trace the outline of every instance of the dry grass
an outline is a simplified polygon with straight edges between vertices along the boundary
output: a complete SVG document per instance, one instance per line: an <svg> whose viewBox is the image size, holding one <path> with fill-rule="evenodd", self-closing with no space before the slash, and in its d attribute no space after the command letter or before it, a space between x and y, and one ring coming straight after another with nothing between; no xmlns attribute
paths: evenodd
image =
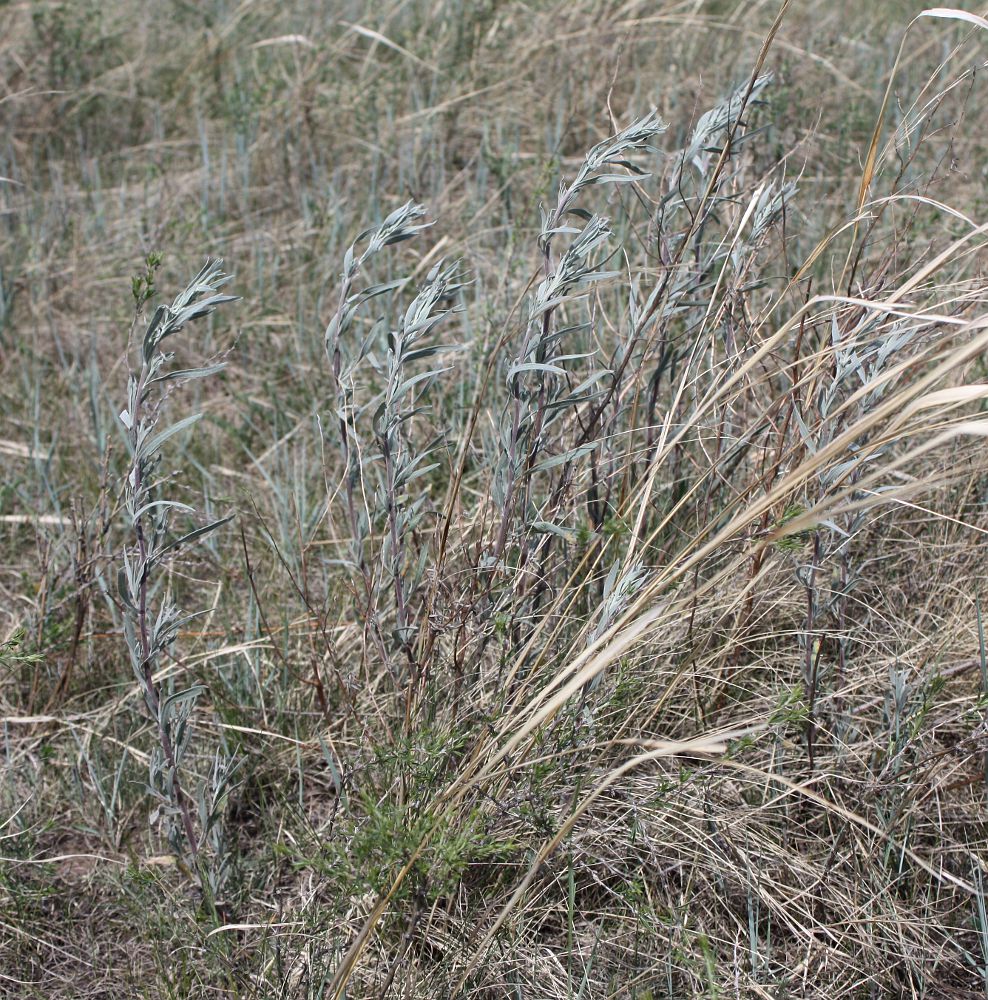
<svg viewBox="0 0 988 1000"><path fill-rule="evenodd" d="M0 463L0 750L0 991L16 997L589 998L983 996L988 990L985 797L988 792L988 655L982 620L988 501L983 58L988 35L975 18L920 17L915 5L707 0L537 2L102 4L81 0L0 7ZM133 459L122 423L134 305L171 300L208 255L224 258L241 299L173 340L179 369L227 360L226 370L167 393L162 415L204 417L162 447L160 494L198 512L172 515L174 532L235 515L161 567L147 598L199 612L140 677L116 575L133 536L125 484ZM179 782L162 782L157 702L201 684ZM402 205L423 203L432 226L390 246L366 234ZM608 157L600 144L640 121ZM186 834L170 836L169 809L181 815ZM386 225L417 227L414 209Z"/></svg>

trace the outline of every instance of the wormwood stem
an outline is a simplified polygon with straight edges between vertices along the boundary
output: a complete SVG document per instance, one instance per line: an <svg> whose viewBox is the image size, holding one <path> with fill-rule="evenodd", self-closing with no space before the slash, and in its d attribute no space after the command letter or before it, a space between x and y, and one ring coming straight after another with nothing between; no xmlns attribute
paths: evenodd
<svg viewBox="0 0 988 1000"><path fill-rule="evenodd" d="M181 784L175 753L170 734L162 719L160 691L154 677L155 656L152 649L150 624L148 618L148 595L149 573L148 546L142 517L136 516L134 527L141 570L139 582L139 599L137 616L140 632L141 669L143 674L145 700L156 726L159 740L167 768L172 772L173 799L181 814L183 829L190 853L195 858L198 854L199 846L188 801ZM147 388L147 362L142 367L134 411L132 427L129 436L133 454L130 475L135 495L141 495L145 489L145 464L141 459L138 435Z"/></svg>
<svg viewBox="0 0 988 1000"><path fill-rule="evenodd" d="M601 374L586 382L567 399L563 395L568 364L582 355L559 354L554 319L561 305L609 274L591 263L596 252L612 236L608 220L576 207L577 196L593 185L629 183L647 174L627 160L628 153L651 150L651 140L666 128L654 111L590 149L571 183L561 185L552 211L543 210L539 245L543 277L529 305L529 317L518 353L509 368L507 379L511 400L511 422L503 441L499 477L495 498L501 509L489 564L495 568L502 559L514 519L519 483L523 476L525 481L523 517L527 515L534 475L551 404L557 413L592 398L591 391ZM555 262L553 258L553 243L560 234L573 237ZM603 173L605 167L618 165L627 170L628 174ZM566 221L571 214L585 220L579 229ZM530 376L538 380L533 388L525 384Z"/></svg>
<svg viewBox="0 0 988 1000"><path fill-rule="evenodd" d="M184 849L193 860L197 859L205 839L217 817L223 787L214 788L213 807L207 804L205 792L198 794L201 832L197 834L192 800L183 787L180 771L191 733L190 717L197 697L204 689L199 684L178 693L172 680L166 690L156 678L156 668L185 623L196 615L183 615L167 597L152 608L158 587L156 574L183 545L202 537L230 519L224 518L194 529L176 538L169 532L171 513L195 513L188 505L162 497L157 471L164 443L199 420L201 413L188 416L159 431L162 406L170 389L188 380L203 378L222 370L223 363L185 370L169 367L174 355L160 349L163 342L193 320L208 315L216 306L236 298L215 292L227 280L218 261L209 261L170 306L158 305L145 329L140 346L140 367L128 380L128 406L120 413L132 458L124 486L124 506L134 542L124 545L117 582L124 612L124 631L134 672L159 740L150 762L150 789L166 816L179 819L169 827L169 838L180 860ZM150 254L146 260L146 273L134 279L135 318L131 328L131 340L143 307L154 294L154 276L161 262L161 254ZM231 772L225 765L217 771L225 782Z"/></svg>

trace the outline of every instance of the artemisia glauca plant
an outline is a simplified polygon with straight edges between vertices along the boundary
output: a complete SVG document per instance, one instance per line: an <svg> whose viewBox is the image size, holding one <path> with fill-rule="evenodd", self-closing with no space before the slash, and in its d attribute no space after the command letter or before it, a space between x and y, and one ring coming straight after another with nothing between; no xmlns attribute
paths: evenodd
<svg viewBox="0 0 988 1000"><path fill-rule="evenodd" d="M171 366L174 356L162 346L190 322L237 298L217 291L228 280L218 260L209 260L170 305L158 304L144 330L128 381L127 405L120 414L131 458L122 498L129 538L123 545L117 584L123 607L124 632L133 670L158 739L149 764L149 788L158 803L153 817L165 819L168 839L178 858L197 861L225 806L224 789L232 772L228 761L217 761L212 770L212 788L197 788L195 798L183 787L181 773L191 734L190 717L203 685L176 689L174 677L159 678L160 664L183 626L197 614L183 614L164 587L164 569L177 550L212 531L230 519L226 517L176 535L170 530L173 516L194 514L193 507L164 496L159 467L164 444L196 423L203 414L193 413L162 427L163 404L172 389L183 382L210 376L224 368L224 362L188 369ZM145 274L132 280L136 308L131 340L138 326L143 307L154 294L154 278L162 255L148 255Z"/></svg>

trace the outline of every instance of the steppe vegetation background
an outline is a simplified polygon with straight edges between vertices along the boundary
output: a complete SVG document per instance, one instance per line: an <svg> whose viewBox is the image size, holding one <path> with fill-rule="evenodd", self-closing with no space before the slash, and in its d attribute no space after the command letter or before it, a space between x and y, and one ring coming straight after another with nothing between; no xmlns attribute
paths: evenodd
<svg viewBox="0 0 988 1000"><path fill-rule="evenodd" d="M933 10L905 0L502 0L2 2L0 7L0 994L16 997L598 999L976 997L988 993L988 650L985 643L988 122L985 9Z"/></svg>

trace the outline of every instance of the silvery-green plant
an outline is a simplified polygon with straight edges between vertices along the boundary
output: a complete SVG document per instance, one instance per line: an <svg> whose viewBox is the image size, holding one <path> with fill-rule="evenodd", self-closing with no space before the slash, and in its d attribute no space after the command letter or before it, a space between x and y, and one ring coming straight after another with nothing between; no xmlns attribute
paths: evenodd
<svg viewBox="0 0 988 1000"><path fill-rule="evenodd" d="M409 436L409 428L430 385L451 366L436 368L427 365L423 371L413 370L416 363L450 351L453 347L423 343L450 312L446 305L459 290L457 280L458 264L444 265L440 263L433 268L423 286L401 316L396 328L388 333L386 359L378 366L385 385L382 398L374 414L375 438L380 449L383 466L376 502L386 524L380 554L386 581L390 580L394 595L396 622L394 635L402 649L409 650L412 636L409 602L423 574L426 549L422 550L413 566L408 564L407 540L422 519L425 496L411 498L409 487L412 482L437 468L440 463L427 461L442 442L437 438L417 449Z"/></svg>
<svg viewBox="0 0 988 1000"><path fill-rule="evenodd" d="M713 153L720 155L722 147L716 146L735 130L745 110L772 83L773 73L765 73L754 80L751 84L739 87L698 119L686 147L679 158L680 165L691 164L702 177L709 173ZM676 183L681 179L678 171L675 177Z"/></svg>
<svg viewBox="0 0 988 1000"><path fill-rule="evenodd" d="M608 372L600 370L581 382L575 391L567 391L568 364L587 356L565 353L563 342L573 329L556 330L554 318L561 304L614 272L602 271L593 261L612 233L607 219L590 213L576 205L578 197L592 186L630 183L648 174L626 158L633 153L652 150L651 141L667 128L654 111L591 149L571 183L561 183L554 208L541 210L542 221L538 244L542 257L543 277L530 301L525 331L518 351L507 371L510 418L503 429L499 464L493 479L492 496L502 513L489 562L495 566L504 553L515 514L518 483L525 480L526 508L530 499L531 475L542 446L547 423L567 408L586 401ZM559 236L570 236L570 241L556 262L552 251ZM554 456L554 461L565 461L596 447L593 442L581 445L577 454ZM527 519L551 531L551 525L524 512ZM583 225L570 225L569 215L583 221ZM614 173L615 167L623 167L628 173Z"/></svg>
<svg viewBox="0 0 988 1000"><path fill-rule="evenodd" d="M863 438L848 444L851 457L823 468L817 475L819 502L841 490L856 505L854 510L821 520L812 534L811 559L797 568L796 574L806 593L805 631L802 638L804 683L810 700L806 734L812 767L816 703L819 686L823 628L828 619L833 625L837 654L835 686L839 689L846 675L850 650L847 610L852 591L862 582L853 562L853 543L867 523L870 507L868 497L878 498L885 487L863 492L854 488L868 466L896 446L893 439L876 446ZM888 316L871 310L850 330L843 330L836 309L830 321L832 364L809 403L813 418L809 424L797 405L793 413L804 446L809 454L817 454L879 404L896 382L887 370L917 335L918 326L906 320L889 321Z"/></svg>
<svg viewBox="0 0 988 1000"><path fill-rule="evenodd" d="M624 566L621 560L617 560L612 565L604 582L601 604L596 614L593 625L587 630L587 646L591 645L604 635L613 623L625 609L633 596L640 591L649 578L650 572L636 559L630 566ZM601 675L597 675L591 683L595 687Z"/></svg>
<svg viewBox="0 0 988 1000"><path fill-rule="evenodd" d="M590 150L571 184L562 183L554 209L543 211L539 239L543 276L529 302L528 319L519 349L507 370L508 404L497 447L499 457L490 493L498 509L494 542L483 562L492 568L500 563L518 515L527 530L522 533L519 566L529 563L529 577L536 581L531 600L537 605L552 538L573 539L573 530L560 523L561 504L586 457L594 482L591 517L597 526L607 517L609 480L626 459L615 443L620 413L627 404L621 386L626 372L657 361L647 397L649 437L661 421L654 418L661 375L677 359L691 354L691 346L674 348L674 324L698 330L698 344L705 338L703 296L713 288L713 276L732 264L740 274L751 250L763 241L794 189L792 185L766 184L752 212L741 254L730 255L740 244L709 236L709 225L698 222L732 195L721 190L731 179L725 167L737 155L731 140L745 110L769 84L768 75L733 93L699 120L685 149L671 159L653 236L664 267L651 289L641 292L639 278L630 279L627 324L615 323L617 343L603 364L568 346L594 322L562 326L557 321L561 305L590 291L601 280L619 275L596 260L611 237L610 222L579 207L578 198L594 185L628 184L648 175L627 158L636 151L653 151L652 140L667 128L653 112ZM551 472L549 489L536 490L538 476ZM556 261L553 248L563 236L570 239ZM543 536L530 552L527 531ZM724 152L715 169L711 161L717 143ZM692 362L699 367L700 353L693 350Z"/></svg>
<svg viewBox="0 0 988 1000"><path fill-rule="evenodd" d="M364 549L369 525L367 511L357 504L357 487L360 475L360 447L355 424L353 375L357 367L366 357L372 345L372 336L364 338L357 344L348 343L359 307L376 297L395 290L404 284L404 279L355 288L356 280L369 261L386 247L410 239L430 225L420 221L425 215L425 206L408 202L389 214L382 223L361 233L345 252L340 280L337 308L325 331L324 337L332 381L332 402L337 431L336 442L344 467L344 488L350 539L350 561L363 580L366 600L371 603L373 584Z"/></svg>
<svg viewBox="0 0 988 1000"><path fill-rule="evenodd" d="M637 559L627 566L619 559L613 563L604 582L601 602L592 625L587 630L586 643L588 647L602 638L635 596L647 583L650 573ZM585 703L587 696L597 689L602 682L605 671L600 671L584 687L581 701Z"/></svg>
<svg viewBox="0 0 988 1000"><path fill-rule="evenodd" d="M666 159L670 165L649 238L664 266L657 281L644 292L637 277L630 280L627 323L606 363L587 372L575 387L541 402L541 414L530 418L522 405L517 436L513 424L504 433L501 476L493 484L496 501L512 491L514 477L525 476L525 505L532 529L546 533L538 548L544 550L550 535L568 535L554 522L556 509L570 482L576 460L596 452L600 457L590 459L613 471L621 466L622 456L614 453L605 427L616 420L622 407L622 381L627 371L654 364L647 395L649 439L661 420L656 415L661 377L686 358L700 370L706 335L705 313L714 312L716 277L731 270L733 285L743 285L753 256L795 192L793 183L763 183L743 234L733 242L710 234L716 208L735 197L729 189L732 164L742 146L731 141L745 113L772 81L769 73L732 93L699 118L684 149ZM545 250L557 220L568 214L589 218L573 205L573 196L589 184L635 181L635 176L591 173L606 158L630 167L615 151L622 141L649 150L645 132L665 129L652 115L591 150L573 185L563 187L555 212L544 215L540 246ZM539 378L538 394L558 387L578 355L557 357L563 372L538 369L539 358L517 359L511 372ZM549 428L582 411L575 436L558 453L533 464L534 453L545 448ZM533 471L555 469L555 485L540 511L530 510ZM549 330L559 301L539 302L547 288L544 281L537 291L530 309ZM533 438L532 446L515 466L506 460L521 437ZM698 330L696 343L681 345L677 328ZM731 298L737 289L724 281L720 297ZM525 336L531 339L542 331L530 323ZM731 355L740 348L724 330ZM501 526L512 513L510 503L504 507ZM589 273L587 284L608 272ZM582 328L578 326L556 333L574 334ZM691 380L696 393L702 379Z"/></svg>
<svg viewBox="0 0 988 1000"><path fill-rule="evenodd" d="M660 345L649 382L646 426L659 427L658 408L661 380L681 362L706 368L715 379L720 374L714 365L698 365L709 344L706 319L716 312L717 287L722 299L730 290L723 280L729 264L736 283L742 284L754 250L780 215L796 188L790 183L766 183L759 195L748 232L733 242L717 233L717 211L736 202L732 183L743 144L732 141L743 123L743 114L757 102L773 80L769 72L732 92L699 118L686 145L667 159L671 166L664 180L664 190L653 218L650 242L654 241L664 272L645 301L639 304L635 292L632 296L633 335L621 361L620 374L638 343L657 340ZM679 330L697 330L696 340L676 335ZM703 379L692 379L694 397L698 397ZM745 347L733 342L725 344L732 355Z"/></svg>
<svg viewBox="0 0 988 1000"><path fill-rule="evenodd" d="M159 469L164 445L197 422L202 414L193 413L163 427L163 404L172 388L186 381L208 377L224 368L223 362L186 370L172 365L174 355L163 345L191 322L209 315L216 307L237 298L217 291L228 281L218 260L209 260L170 305L157 305L137 344L138 357L128 380L127 404L120 414L130 453L130 467L124 483L123 505L129 537L122 549L118 579L125 635L132 667L158 738L150 759L149 788L157 803L153 818L164 817L169 841L178 856L197 857L219 812L206 804L206 791L198 790L200 825L196 828L194 801L182 781L182 764L190 745L192 711L203 688L200 684L177 690L173 678L163 681L157 676L161 662L183 626L198 614L182 614L165 589L165 570L171 557L182 547L208 534L231 519L227 516L176 535L171 532L173 516L194 514L193 507L165 496ZM145 274L134 279L133 290L136 308L132 334L139 322L142 308L154 293L154 278L162 256L154 253L147 258ZM222 795L212 793L210 802L220 801ZM222 775L228 779L229 766L223 766Z"/></svg>
<svg viewBox="0 0 988 1000"><path fill-rule="evenodd" d="M428 337L449 313L460 286L457 280L458 264L434 266L416 295L393 323L378 318L362 336L354 335L358 309L371 300L404 287L410 279L402 278L357 288L356 280L370 259L388 246L413 238L425 228L425 207L409 202L389 214L379 226L364 231L345 252L337 309L325 332L325 344L330 366L337 444L344 468L343 487L350 538L348 563L365 591L364 621L381 655L393 666L387 647L383 615L394 619L390 633L396 647L412 661L413 599L425 570L426 549L411 553L409 542L426 512L427 491L415 496L409 485L432 472L439 463L430 460L443 439L439 436L421 446L410 432L430 384L450 368L419 364L454 348L426 342ZM366 477L374 483L372 499L366 504L358 495L358 486ZM368 390L364 377L373 371L379 388L368 400L357 389ZM364 477L366 469L376 469L376 475Z"/></svg>

